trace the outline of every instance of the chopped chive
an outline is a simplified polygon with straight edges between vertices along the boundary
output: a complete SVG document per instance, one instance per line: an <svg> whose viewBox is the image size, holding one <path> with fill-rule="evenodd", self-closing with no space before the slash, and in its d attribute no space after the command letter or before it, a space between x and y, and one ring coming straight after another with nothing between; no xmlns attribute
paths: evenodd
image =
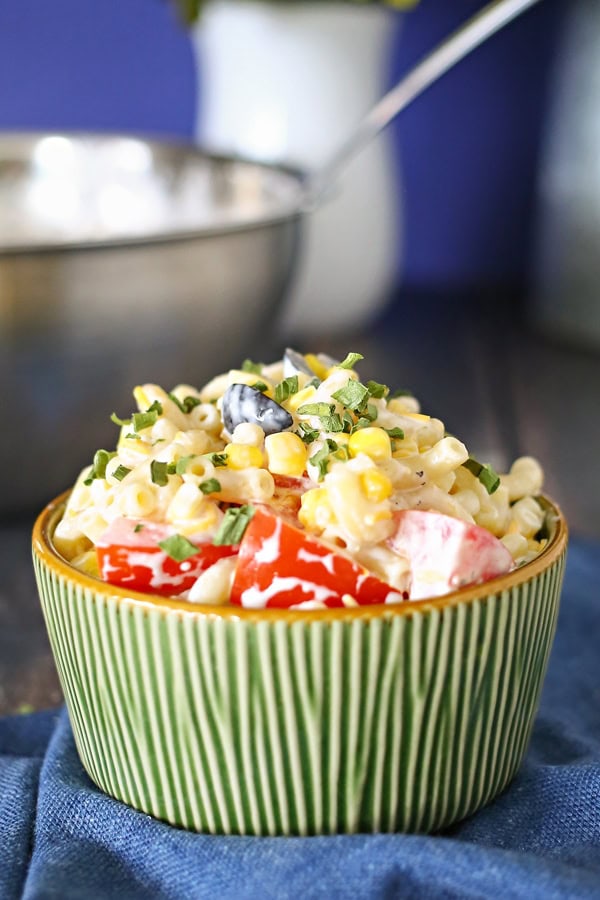
<svg viewBox="0 0 600 900"><path fill-rule="evenodd" d="M231 507L226 510L220 526L213 540L213 545L232 545L240 543L240 542L251 519L254 514L254 508L250 505L244 505L239 507Z"/></svg>
<svg viewBox="0 0 600 900"><path fill-rule="evenodd" d="M178 562L182 562L198 553L198 547L182 535L177 533L158 543L158 546L165 551L168 556Z"/></svg>
<svg viewBox="0 0 600 900"><path fill-rule="evenodd" d="M335 410L335 405L322 402L317 402L315 403L303 404L298 408L297 413L300 415L304 415L327 416L332 414Z"/></svg>
<svg viewBox="0 0 600 900"><path fill-rule="evenodd" d="M112 474L114 478L120 482L131 472L131 469L123 465L119 465Z"/></svg>
<svg viewBox="0 0 600 900"><path fill-rule="evenodd" d="M263 366L263 363L256 363L249 359L245 359L241 366L241 371L257 374L261 374Z"/></svg>
<svg viewBox="0 0 600 900"><path fill-rule="evenodd" d="M208 458L212 464L216 467L223 467L227 466L228 458L226 453L216 453L209 454Z"/></svg>
<svg viewBox="0 0 600 900"><path fill-rule="evenodd" d="M367 388L371 397L375 399L379 399L383 398L387 396L389 392L389 386L379 383L375 381L369 380L366 385Z"/></svg>
<svg viewBox="0 0 600 900"><path fill-rule="evenodd" d="M395 427L390 429L384 429L387 433L392 439L404 439L404 432L400 427Z"/></svg>
<svg viewBox="0 0 600 900"><path fill-rule="evenodd" d="M180 475L180 476L184 475L191 460L195 458L195 454L193 454L182 457L176 462L174 470L175 474Z"/></svg>
<svg viewBox="0 0 600 900"><path fill-rule="evenodd" d="M110 415L110 420L115 424L121 426L125 426L131 424L131 418L125 419L121 418L114 412Z"/></svg>
<svg viewBox="0 0 600 900"><path fill-rule="evenodd" d="M360 382L350 378L345 386L332 394L332 397L337 400L349 409L357 412L361 412L367 402L369 395L369 391L367 387Z"/></svg>
<svg viewBox="0 0 600 900"><path fill-rule="evenodd" d="M199 484L199 488L203 494L207 494L219 492L221 489L221 485L219 481L215 478L207 479Z"/></svg>
<svg viewBox="0 0 600 900"><path fill-rule="evenodd" d="M94 455L91 472L86 480L85 478L84 485L89 486L95 479L106 478L106 467L108 463L117 453L113 451L110 452L100 448Z"/></svg>
<svg viewBox="0 0 600 900"><path fill-rule="evenodd" d="M311 428L307 423L300 422L298 426L298 434L303 442L307 444L314 442L319 436L319 431Z"/></svg>
<svg viewBox="0 0 600 900"><path fill-rule="evenodd" d="M138 533L143 530L145 526L143 524L139 523L134 527L134 533Z"/></svg>
<svg viewBox="0 0 600 900"><path fill-rule="evenodd" d="M308 459L310 463L317 467L319 474L318 480L321 481L327 473L331 454L339 450L339 446L333 439L326 439L325 445Z"/></svg>
<svg viewBox="0 0 600 900"><path fill-rule="evenodd" d="M250 386L259 392L263 393L269 390L269 386L265 382L261 381L256 381Z"/></svg>
<svg viewBox="0 0 600 900"><path fill-rule="evenodd" d="M362 354L354 352L349 352L344 360L338 364L338 367L348 369L352 369L356 363L365 358Z"/></svg>
<svg viewBox="0 0 600 900"><path fill-rule="evenodd" d="M150 465L151 477L152 482L160 486L164 486L168 484L168 463L156 460L152 460Z"/></svg>
<svg viewBox="0 0 600 900"><path fill-rule="evenodd" d="M331 433L336 433L344 431L344 425L341 418L336 412L330 415L321 417L321 422L323 431Z"/></svg>
<svg viewBox="0 0 600 900"><path fill-rule="evenodd" d="M152 405L144 412L135 413L132 418L134 429L137 433L138 432L154 425L158 418L163 412L161 404L157 401L154 401Z"/></svg>
<svg viewBox="0 0 600 900"><path fill-rule="evenodd" d="M475 476L486 489L488 494L492 494L496 491L500 484L500 478L490 464L485 465L470 456L462 465Z"/></svg>
<svg viewBox="0 0 600 900"><path fill-rule="evenodd" d="M274 398L276 402L281 403L288 399L292 395L297 393L299 389L298 378L297 374L283 379L283 380L275 386Z"/></svg>
<svg viewBox="0 0 600 900"><path fill-rule="evenodd" d="M371 422L377 420L379 412L377 407L373 404L367 404L366 411L363 411L363 415L370 419Z"/></svg>
<svg viewBox="0 0 600 900"><path fill-rule="evenodd" d="M180 400L174 393L170 392L168 396L184 414L189 414L196 406L200 405L202 401L199 398L189 395Z"/></svg>

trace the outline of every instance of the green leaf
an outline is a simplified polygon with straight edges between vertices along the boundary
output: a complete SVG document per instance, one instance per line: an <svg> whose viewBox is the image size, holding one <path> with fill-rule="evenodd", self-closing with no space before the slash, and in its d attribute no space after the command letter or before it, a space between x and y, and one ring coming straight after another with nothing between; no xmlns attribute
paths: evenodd
<svg viewBox="0 0 600 900"><path fill-rule="evenodd" d="M338 364L338 367L348 369L353 369L356 363L365 358L362 354L354 352L349 352L344 360Z"/></svg>
<svg viewBox="0 0 600 900"><path fill-rule="evenodd" d="M110 416L110 420L115 424L121 426L125 426L131 424L131 418L125 419L120 418L114 411Z"/></svg>
<svg viewBox="0 0 600 900"><path fill-rule="evenodd" d="M241 366L241 370L247 372L258 374L262 373L263 364L254 362L250 359L245 359Z"/></svg>
<svg viewBox="0 0 600 900"><path fill-rule="evenodd" d="M350 378L345 386L332 394L332 398L337 400L349 409L357 412L361 412L365 405L369 397L369 391L367 387L360 382Z"/></svg>
<svg viewBox="0 0 600 900"><path fill-rule="evenodd" d="M462 465L475 476L486 489L489 495L494 493L500 485L500 478L491 465L481 463L472 457L469 457Z"/></svg>
<svg viewBox="0 0 600 900"><path fill-rule="evenodd" d="M138 412L133 415L132 420L135 432L139 432L154 425L159 417L163 412L161 404L157 401L156 401L144 412Z"/></svg>
<svg viewBox="0 0 600 900"><path fill-rule="evenodd" d="M254 388L254 389L263 393L269 390L269 387L265 382L261 381L257 381L250 386Z"/></svg>
<svg viewBox="0 0 600 900"><path fill-rule="evenodd" d="M223 453L215 453L217 452L210 454L209 453L208 458L212 463L216 467L223 467L227 466L228 459L227 454Z"/></svg>
<svg viewBox="0 0 600 900"><path fill-rule="evenodd" d="M276 385L274 393L274 398L276 402L281 403L288 399L291 396L297 393L299 389L298 378L297 374L283 379L281 382Z"/></svg>
<svg viewBox="0 0 600 900"><path fill-rule="evenodd" d="M211 478L205 480L199 484L199 488L203 494L207 494L219 492L221 489L221 485L219 481L215 478Z"/></svg>
<svg viewBox="0 0 600 900"><path fill-rule="evenodd" d="M318 480L321 481L327 473L330 461L331 454L334 453L340 449L338 444L333 439L327 439L323 447L311 456L308 461L313 465L317 467L319 475Z"/></svg>
<svg viewBox="0 0 600 900"><path fill-rule="evenodd" d="M160 486L166 486L168 483L168 470L169 466L168 463L156 460L152 460L150 465L151 477L152 482Z"/></svg>
<svg viewBox="0 0 600 900"><path fill-rule="evenodd" d="M182 413L189 414L196 406L200 405L202 401L199 398L189 395L180 400L174 393L170 392L168 395L171 400L175 403Z"/></svg>
<svg viewBox="0 0 600 900"><path fill-rule="evenodd" d="M191 460L195 458L195 454L191 454L180 458L175 465L175 474L180 476L184 475Z"/></svg>
<svg viewBox="0 0 600 900"><path fill-rule="evenodd" d="M375 399L379 399L383 398L387 396L389 392L389 386L373 381L369 380L366 385L370 395Z"/></svg>
<svg viewBox="0 0 600 900"><path fill-rule="evenodd" d="M119 465L112 474L114 478L120 482L131 472L131 469L126 467L123 465Z"/></svg>
<svg viewBox="0 0 600 900"><path fill-rule="evenodd" d="M106 467L108 463L116 454L114 451L110 452L103 449L100 449L96 451L93 459L91 472L87 479L85 479L84 484L88 486L92 483L94 479L105 478L106 476Z"/></svg>
<svg viewBox="0 0 600 900"><path fill-rule="evenodd" d="M190 541L184 536L177 533L158 543L158 546L165 551L168 556L178 562L182 562L198 553L199 548Z"/></svg>
<svg viewBox="0 0 600 900"><path fill-rule="evenodd" d="M387 433L392 439L404 439L404 430L398 427L395 427L390 429L384 429Z"/></svg>
<svg viewBox="0 0 600 900"><path fill-rule="evenodd" d="M344 425L341 418L336 412L331 415L321 417L322 428L324 432L333 433L343 432L344 428Z"/></svg>
<svg viewBox="0 0 600 900"><path fill-rule="evenodd" d="M319 436L319 431L311 428L308 423L300 422L298 426L298 434L303 442L307 444L314 442Z"/></svg>
<svg viewBox="0 0 600 900"><path fill-rule="evenodd" d="M323 402L304 404L299 407L297 411L298 415L312 415L320 417L331 415L335 410L335 405Z"/></svg>
<svg viewBox="0 0 600 900"><path fill-rule="evenodd" d="M254 514L254 508L250 504L238 507L229 507L226 511L220 526L213 540L213 545L234 545L240 543L247 527Z"/></svg>

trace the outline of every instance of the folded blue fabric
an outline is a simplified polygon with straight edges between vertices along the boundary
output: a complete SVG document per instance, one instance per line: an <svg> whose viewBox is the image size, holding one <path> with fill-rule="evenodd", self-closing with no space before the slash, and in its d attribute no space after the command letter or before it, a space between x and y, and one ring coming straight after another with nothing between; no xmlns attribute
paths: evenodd
<svg viewBox="0 0 600 900"><path fill-rule="evenodd" d="M510 787L486 809L442 834L428 837L405 835L363 835L299 838L215 837L184 832L152 819L102 794L88 779L78 759L66 713L60 711L0 719L0 898L34 900L86 898L154 898L267 898L490 898L600 898L600 655L597 648L600 631L600 546L576 539L571 544L558 629L539 714L525 763Z"/></svg>

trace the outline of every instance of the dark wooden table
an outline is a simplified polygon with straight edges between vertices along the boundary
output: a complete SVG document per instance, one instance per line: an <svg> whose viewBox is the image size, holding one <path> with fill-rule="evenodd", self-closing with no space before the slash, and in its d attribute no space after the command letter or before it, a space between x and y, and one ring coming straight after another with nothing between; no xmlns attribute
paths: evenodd
<svg viewBox="0 0 600 900"><path fill-rule="evenodd" d="M424 411L441 417L450 431L461 437L473 453L503 471L518 454L536 455L546 469L546 491L562 506L573 532L600 539L600 352L565 346L542 337L528 329L519 306L501 295L472 298L405 290L392 312L364 331L324 339L303 337L295 341L300 350L319 349L339 357L351 349L364 354L360 375L400 387L410 387L421 401ZM19 518L0 523L0 714L58 705L62 698L44 628L30 561L30 534L35 512L26 510ZM281 350L281 342L271 335L247 353L256 358L273 359Z"/></svg>

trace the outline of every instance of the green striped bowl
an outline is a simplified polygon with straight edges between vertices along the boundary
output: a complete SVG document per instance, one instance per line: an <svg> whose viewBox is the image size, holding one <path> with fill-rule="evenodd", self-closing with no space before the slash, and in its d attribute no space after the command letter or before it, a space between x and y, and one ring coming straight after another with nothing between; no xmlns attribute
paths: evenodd
<svg viewBox="0 0 600 900"><path fill-rule="evenodd" d="M437 599L402 605L298 612L202 606L129 592L80 574L60 558L50 540L64 505L64 495L45 509L35 525L33 543L35 569L47 627L81 760L91 779L106 793L158 818L199 832L274 835L438 830L474 812L498 794L514 776L528 743L555 628L567 540L566 525L557 507L550 506L552 539L537 560L505 577Z"/></svg>

